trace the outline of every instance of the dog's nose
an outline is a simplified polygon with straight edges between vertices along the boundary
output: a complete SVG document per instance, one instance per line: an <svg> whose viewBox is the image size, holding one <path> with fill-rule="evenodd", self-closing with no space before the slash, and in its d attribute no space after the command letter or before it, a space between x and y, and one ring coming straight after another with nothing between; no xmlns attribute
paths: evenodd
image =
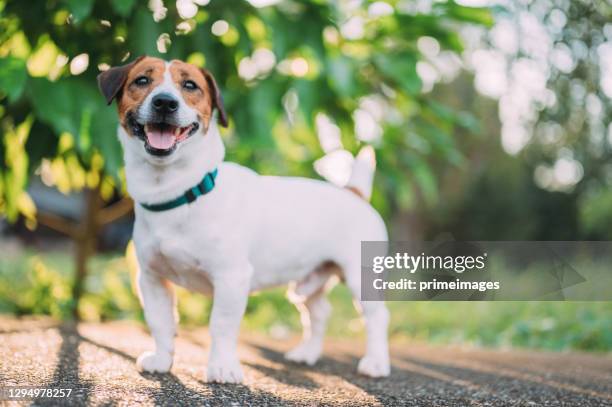
<svg viewBox="0 0 612 407"><path fill-rule="evenodd" d="M153 98L152 103L154 109L157 113L166 114L175 112L178 108L178 101L168 94L163 93L157 95Z"/></svg>

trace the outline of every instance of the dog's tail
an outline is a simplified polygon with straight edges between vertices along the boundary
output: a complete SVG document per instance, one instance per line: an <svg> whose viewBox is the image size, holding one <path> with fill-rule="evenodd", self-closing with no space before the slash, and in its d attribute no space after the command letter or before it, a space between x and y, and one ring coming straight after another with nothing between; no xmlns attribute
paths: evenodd
<svg viewBox="0 0 612 407"><path fill-rule="evenodd" d="M375 152L372 146L365 146L358 153L354 161L350 178L345 187L367 201L369 201L371 196L374 175L376 167L376 161Z"/></svg>

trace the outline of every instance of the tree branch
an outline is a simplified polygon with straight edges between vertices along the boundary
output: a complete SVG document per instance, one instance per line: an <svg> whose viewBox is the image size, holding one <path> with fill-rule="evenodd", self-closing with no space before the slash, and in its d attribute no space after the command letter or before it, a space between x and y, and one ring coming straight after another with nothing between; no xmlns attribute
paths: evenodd
<svg viewBox="0 0 612 407"><path fill-rule="evenodd" d="M43 212L38 211L36 216L39 223L51 229L75 239L78 234L78 230L77 225L70 221L57 215L49 213Z"/></svg>
<svg viewBox="0 0 612 407"><path fill-rule="evenodd" d="M97 223L99 226L103 226L113 222L118 219L128 214L132 211L133 207L133 202L130 197L125 197L121 199L121 200L110 206L100 210L97 217Z"/></svg>

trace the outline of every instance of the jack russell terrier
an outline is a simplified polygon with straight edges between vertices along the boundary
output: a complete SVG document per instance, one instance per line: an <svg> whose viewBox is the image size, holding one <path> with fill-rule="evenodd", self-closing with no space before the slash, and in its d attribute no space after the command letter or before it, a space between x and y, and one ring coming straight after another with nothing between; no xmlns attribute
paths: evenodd
<svg viewBox="0 0 612 407"><path fill-rule="evenodd" d="M98 76L99 87L108 104L117 101L119 120L118 135L123 147L128 192L135 201L134 241L139 265L138 286L145 317L155 342L155 350L141 355L137 361L137 369L148 372L168 372L172 367L177 320L173 283L212 296L213 304L210 320L211 347L208 361L207 378L208 382L239 383L244 379L237 352L237 341L240 325L250 292L273 286L290 284L290 298L299 308L304 331L302 342L284 356L289 360L313 365L321 355L326 322L331 310L325 295L335 275L348 285L365 320L367 335L366 354L359 362L358 373L373 377L388 376L390 371L387 335L389 315L384 302L360 301L361 241L387 241L387 232L383 220L364 198L369 198L375 163L373 150L366 148L356 158L348 188L340 188L326 182L294 177L262 176L245 167L224 161L224 147L214 116L215 110L219 125L226 127L228 123L219 88L210 72L179 60L167 61L151 57L141 57L128 64L108 69Z"/></svg>

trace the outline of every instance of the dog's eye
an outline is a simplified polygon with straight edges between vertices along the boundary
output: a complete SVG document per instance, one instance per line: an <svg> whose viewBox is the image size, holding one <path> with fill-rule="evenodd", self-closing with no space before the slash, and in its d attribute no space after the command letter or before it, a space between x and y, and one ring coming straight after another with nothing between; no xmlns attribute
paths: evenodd
<svg viewBox="0 0 612 407"><path fill-rule="evenodd" d="M138 86L145 86L149 84L151 79L146 76L139 76L134 80L134 84L135 84Z"/></svg>
<svg viewBox="0 0 612 407"><path fill-rule="evenodd" d="M195 82L194 82L190 80L187 80L183 82L183 88L187 90L194 90L198 88Z"/></svg>

